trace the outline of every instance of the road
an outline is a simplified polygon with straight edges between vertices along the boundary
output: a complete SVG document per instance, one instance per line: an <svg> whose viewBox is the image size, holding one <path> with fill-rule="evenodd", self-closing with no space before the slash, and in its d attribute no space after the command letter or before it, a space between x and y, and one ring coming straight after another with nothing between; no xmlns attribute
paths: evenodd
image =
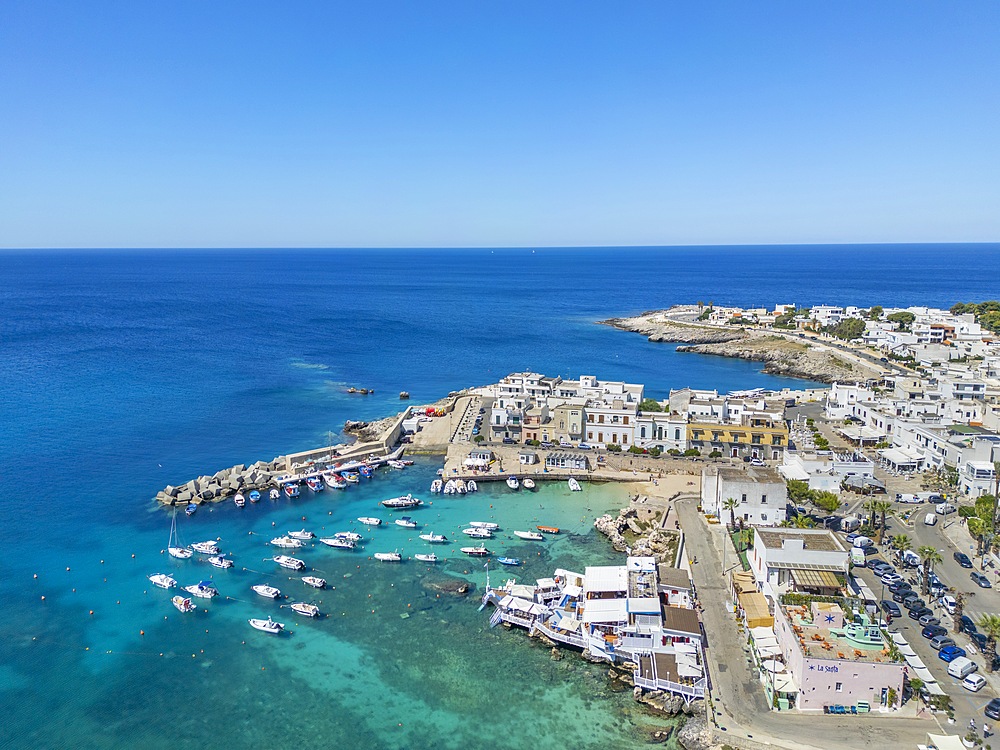
<svg viewBox="0 0 1000 750"><path fill-rule="evenodd" d="M697 511L697 500L679 500L674 504L685 533L688 556L700 561L691 568L699 599L704 607L702 618L708 638L707 658L712 680L712 700L718 726L733 736L745 737L795 750L855 750L859 748L881 748L910 747L926 743L926 732L941 732L941 728L935 719L875 715L838 717L792 711L780 712L769 711L762 686L750 671L743 647L747 639L737 631L736 618L722 603L727 600L726 585L721 552L724 533L719 526L710 527ZM729 547L726 562L730 567L736 562Z"/></svg>
<svg viewBox="0 0 1000 750"><path fill-rule="evenodd" d="M971 650L968 636L954 632L952 617L928 597L921 597L926 599L958 645L967 650L989 683L979 693L970 693L960 686L960 681L948 675L946 663L937 658L937 653L920 634L922 628L904 614L902 618L894 620L890 629L902 633L935 677L942 688L952 697L958 726L965 727L971 717L981 724L984 717L982 709L989 700L1000 695L1000 677L985 673L983 660L974 644ZM915 522L906 524L898 519L891 522L894 527L887 533L886 538L895 533L905 533L911 538L913 549L926 545L938 550L944 560L935 567L935 571L948 588L966 594L964 612L975 620L982 614L1000 612L1000 590L979 588L970 578L971 571L960 566L953 556L957 549L945 533L948 527L959 522L957 515L952 515L946 520L929 527L923 523L924 516L935 509L933 505L920 506L899 506L916 509L911 517ZM855 568L857 572L879 598L891 598L891 594L882 585L870 570ZM981 570L978 558L974 558L974 570ZM962 550L973 556L967 547ZM989 571L992 578L996 579L996 575ZM913 579L914 588L920 590Z"/></svg>

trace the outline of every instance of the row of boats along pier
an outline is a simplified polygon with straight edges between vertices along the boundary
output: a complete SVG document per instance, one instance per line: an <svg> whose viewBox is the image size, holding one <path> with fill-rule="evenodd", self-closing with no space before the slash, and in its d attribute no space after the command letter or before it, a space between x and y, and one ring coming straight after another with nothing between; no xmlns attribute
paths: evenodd
<svg viewBox="0 0 1000 750"><path fill-rule="evenodd" d="M310 572L305 560L292 556L309 545L318 543L334 549L350 552L363 549L364 536L356 530L342 531L321 538L310 530L302 529L272 538L267 544L281 551L263 560L299 574ZM235 567L234 559L220 550L219 540L209 540L185 545L178 539L177 514L172 512L167 552L170 557L183 561L195 559L224 570ZM281 482L282 491L289 497L298 497L303 482L312 492L321 492L329 488L342 489L351 483L352 469L333 472L329 471ZM493 522L473 521L458 532L479 543L475 546L461 546L458 551L471 557L488 558L494 555L485 542L501 533L500 525ZM221 594L213 581L201 580L180 588L185 593L172 596L170 603L182 613L196 612L195 599L210 601ZM377 516L360 516L357 520L373 537L379 535L377 529L395 526L408 530L419 530L422 526L409 515L402 515L389 523ZM452 543L449 537L438 530L427 529L418 537L429 546L426 551L414 554L413 559L420 563L431 564L442 561L431 547ZM424 507L423 501L409 494L380 501L379 506L389 511L412 511ZM540 542L548 535L560 533L558 527L538 526L536 530L514 530L512 536L523 541ZM264 632L278 635L285 630L285 624L269 617L248 619L249 626ZM323 616L316 604L306 601L294 601L283 605L298 615L314 618ZM270 600L287 599L277 587L264 583L253 583L248 588L257 595ZM159 588L169 591L178 587L176 577L167 573L155 573L148 576L149 581ZM399 563L405 559L402 553L397 549L374 552L370 558L380 562ZM325 589L327 581L319 575L306 574L295 580L315 589ZM522 560L514 557L498 556L495 562L508 566L519 566ZM374 476L374 467L366 464L366 471L358 467L354 480ZM413 462L397 461L392 468L404 468ZM465 492L476 490L474 482L465 484ZM242 571L260 574L244 566Z"/></svg>

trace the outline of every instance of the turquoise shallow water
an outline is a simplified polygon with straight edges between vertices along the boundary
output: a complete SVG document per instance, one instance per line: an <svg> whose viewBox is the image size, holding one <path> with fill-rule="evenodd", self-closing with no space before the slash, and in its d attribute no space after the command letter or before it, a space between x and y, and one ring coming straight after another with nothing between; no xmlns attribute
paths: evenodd
<svg viewBox="0 0 1000 750"><path fill-rule="evenodd" d="M604 668L572 658L552 662L549 651L519 632L488 628L489 611L477 612L486 574L482 561L463 556L457 548L473 543L459 531L473 520L497 520L504 530L486 545L495 553L521 557L522 568L492 569L493 579L548 577L557 566L574 569L621 560L592 529L594 517L623 504L625 491L617 485L596 485L572 494L563 482L542 485L537 492L511 492L503 483L487 484L474 496L432 496L426 491L439 462L425 458L406 471L380 470L375 478L341 492L333 491L236 508L230 503L201 508L193 517L180 516L177 529L185 542L217 537L238 565L222 572L194 559L180 562L164 554L170 518L162 508L143 513L139 523L97 523L80 543L50 552L52 562L38 577L22 567L14 576L29 603L6 621L0 688L5 704L20 707L7 724L11 746L173 747L204 747L204 736L218 732L243 746L287 747L291 737L305 747L344 742L371 748L484 747L484 724L501 726L490 730L490 747L624 747L641 739L641 726L664 723L634 705L630 694L609 692ZM321 534L354 529L364 535L363 549L349 552L312 544L295 553L334 588L315 592L268 558L278 552L265 543L276 534L304 527ZM170 594L147 583L146 574L170 571L181 585L212 578L222 595L184 616L169 605ZM313 622L252 593L248 587L261 581L277 586L291 599L316 602L326 616ZM375 562L372 553L397 549L406 557L432 548L444 561L432 566L409 559L397 564ZM430 504L415 511L387 512L377 501L410 491ZM427 584L449 578L468 579L476 589L465 598L435 593ZM271 614L292 632L276 638L250 629L246 619ZM558 526L564 531L541 542L523 542L511 533L539 524ZM417 537L428 529L448 535L449 544L431 546ZM360 515L379 515L384 527L368 530L355 520ZM422 527L411 531L390 523L409 513Z"/></svg>

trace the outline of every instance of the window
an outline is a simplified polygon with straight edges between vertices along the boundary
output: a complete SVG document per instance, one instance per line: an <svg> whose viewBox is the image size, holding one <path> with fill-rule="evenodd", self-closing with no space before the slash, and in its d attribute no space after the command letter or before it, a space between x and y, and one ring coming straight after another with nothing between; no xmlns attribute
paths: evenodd
<svg viewBox="0 0 1000 750"><path fill-rule="evenodd" d="M836 684L835 682L835 691L839 693L840 692L842 692L843 688L843 686L841 682L837 682Z"/></svg>
<svg viewBox="0 0 1000 750"><path fill-rule="evenodd" d="M624 424L627 425L629 424L629 416L625 415L623 419Z"/></svg>
<svg viewBox="0 0 1000 750"><path fill-rule="evenodd" d="M623 433L622 438L622 444L627 446L628 442L628 435Z"/></svg>
<svg viewBox="0 0 1000 750"><path fill-rule="evenodd" d="M612 443L618 444L618 434L613 432L612 437Z"/></svg>
<svg viewBox="0 0 1000 750"><path fill-rule="evenodd" d="M766 495L762 495L761 498L761 503L763 504L767 504L767 499Z"/></svg>
<svg viewBox="0 0 1000 750"><path fill-rule="evenodd" d="M640 437L642 438L646 438L646 427L642 426L640 430Z"/></svg>
<svg viewBox="0 0 1000 750"><path fill-rule="evenodd" d="M599 432L598 435L598 442L604 443L604 439L603 432Z"/></svg>
<svg viewBox="0 0 1000 750"><path fill-rule="evenodd" d="M598 417L598 422L603 424L605 420L603 414L600 414Z"/></svg>
<svg viewBox="0 0 1000 750"><path fill-rule="evenodd" d="M747 496L746 494L742 494L742 502L745 503L747 502Z"/></svg>
<svg viewBox="0 0 1000 750"><path fill-rule="evenodd" d="M761 521L767 521L767 514L763 513L760 515Z"/></svg>
<svg viewBox="0 0 1000 750"><path fill-rule="evenodd" d="M675 433L674 438L676 440L680 440L680 431L679 429L675 429Z"/></svg>

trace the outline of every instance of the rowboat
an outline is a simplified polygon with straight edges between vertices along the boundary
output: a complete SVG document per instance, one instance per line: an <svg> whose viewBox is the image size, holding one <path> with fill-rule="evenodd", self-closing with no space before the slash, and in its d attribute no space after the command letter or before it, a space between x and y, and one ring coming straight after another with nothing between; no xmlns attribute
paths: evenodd
<svg viewBox="0 0 1000 750"><path fill-rule="evenodd" d="M558 527L554 527L540 525L535 527L542 532L552 534L557 534L561 531Z"/></svg>
<svg viewBox="0 0 1000 750"><path fill-rule="evenodd" d="M572 477L568 479L568 486L571 491L583 491L579 483L576 479Z"/></svg>
<svg viewBox="0 0 1000 750"><path fill-rule="evenodd" d="M534 490L536 486L534 480L530 478L525 478L523 481L523 485L525 489L530 490Z"/></svg>

